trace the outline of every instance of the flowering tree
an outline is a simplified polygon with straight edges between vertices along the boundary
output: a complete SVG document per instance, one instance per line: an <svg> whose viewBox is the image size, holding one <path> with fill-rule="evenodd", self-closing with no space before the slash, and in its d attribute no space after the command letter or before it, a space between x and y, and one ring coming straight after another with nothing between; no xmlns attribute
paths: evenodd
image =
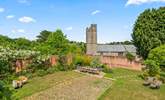
<svg viewBox="0 0 165 100"><path fill-rule="evenodd" d="M12 50L9 48L0 47L0 75L1 75L7 72L11 72L12 71L11 64L13 62L14 62L19 59L24 60L28 59L32 60L32 63L37 64L45 64L43 63L49 59L49 55L41 55L40 52L36 51L26 50Z"/></svg>

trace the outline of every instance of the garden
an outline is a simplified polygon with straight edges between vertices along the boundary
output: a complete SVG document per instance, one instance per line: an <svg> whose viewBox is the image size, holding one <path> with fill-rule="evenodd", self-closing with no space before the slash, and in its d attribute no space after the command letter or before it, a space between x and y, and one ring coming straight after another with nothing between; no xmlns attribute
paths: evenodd
<svg viewBox="0 0 165 100"><path fill-rule="evenodd" d="M67 40L66 36L62 32L61 30L58 30L54 32L46 31L42 31L38 37L37 41L31 41L23 38L15 39L11 39L7 37L1 36L1 40L4 40L0 48L1 53L0 54L0 65L1 69L0 70L1 86L3 90L0 94L2 99L21 99L28 96L33 95L33 93L39 92L54 86L59 85L64 81L70 82L74 81L74 85L77 80L72 80L72 78L81 78L82 74L77 74L71 71L79 68L77 67L84 66L90 68L101 69L105 71L110 69L105 65L100 63L98 57L93 57L85 55L85 44L71 41ZM101 93L104 89L108 87L110 81L105 79L98 79L85 76L82 78L82 82L88 81L89 83L83 85L88 87L92 84L98 84L103 84L102 88L97 85L97 86L92 89L98 88L98 91L92 95L93 94L89 95L89 98L93 98L94 94ZM85 91L92 90L84 87L84 94L89 93ZM65 75L60 78L60 73ZM49 78L51 80L47 80L45 77ZM58 77L54 78L57 74ZM73 91L78 91L77 89Z"/></svg>
<svg viewBox="0 0 165 100"><path fill-rule="evenodd" d="M109 73L104 76L107 78L111 78L115 79L112 83L112 85L97 99L100 100L110 100L108 99L115 100L164 100L165 96L164 94L165 92L165 84L161 85L161 88L159 89L152 89L143 85L144 81L140 76L143 72L139 71L135 71L124 69L118 68L116 69L112 69L112 73Z"/></svg>
<svg viewBox="0 0 165 100"><path fill-rule="evenodd" d="M165 96L165 52L165 25L161 23L165 23L165 16L164 14L165 8L163 7L157 9L148 9L142 12L135 23L132 35L132 43L136 46L137 50L137 54L143 59L143 63L144 67L141 71L136 71L118 68L114 69L107 65L100 62L99 57L95 56L90 56L85 54L86 46L84 42L79 42L69 41L62 31L58 29L54 32L45 30L41 32L37 37L37 39L32 41L24 38L20 38L12 39L8 37L0 35L0 91L0 100L13 100L17 99L38 100L42 99L47 100L61 99L74 100L97 100L95 99L104 100L130 100L128 99L137 100L164 100ZM100 73L104 73L102 78L95 76L100 74ZM130 55L127 55L130 59L130 60L135 58Z"/></svg>

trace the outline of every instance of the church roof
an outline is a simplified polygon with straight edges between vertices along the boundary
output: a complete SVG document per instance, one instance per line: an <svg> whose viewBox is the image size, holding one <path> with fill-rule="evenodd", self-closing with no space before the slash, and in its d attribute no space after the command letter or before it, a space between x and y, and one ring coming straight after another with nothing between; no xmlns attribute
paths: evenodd
<svg viewBox="0 0 165 100"><path fill-rule="evenodd" d="M116 45L112 45L102 44L98 44L97 47L97 52L111 52L115 53L120 52L127 52L136 53L136 47L133 45L120 45L122 44Z"/></svg>

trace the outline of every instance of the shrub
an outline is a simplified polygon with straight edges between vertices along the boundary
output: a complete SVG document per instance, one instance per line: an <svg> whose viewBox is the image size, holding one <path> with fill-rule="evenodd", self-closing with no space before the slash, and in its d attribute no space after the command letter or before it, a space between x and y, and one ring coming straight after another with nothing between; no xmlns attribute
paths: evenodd
<svg viewBox="0 0 165 100"><path fill-rule="evenodd" d="M165 45L163 45L161 46L151 50L149 54L148 59L153 60L155 61L157 65L159 65L162 70L165 71Z"/></svg>
<svg viewBox="0 0 165 100"><path fill-rule="evenodd" d="M74 63L75 65L84 66L90 66L90 65L92 61L92 57L85 55L76 55L76 57L74 59Z"/></svg>
<svg viewBox="0 0 165 100"><path fill-rule="evenodd" d="M160 81L162 81L162 83L165 83L165 77L160 76Z"/></svg>
<svg viewBox="0 0 165 100"><path fill-rule="evenodd" d="M56 65L56 66L49 67L47 70L47 73L50 74L51 74L58 71L62 71L63 68L60 67L60 65Z"/></svg>
<svg viewBox="0 0 165 100"><path fill-rule="evenodd" d="M144 71L142 75L141 73L140 77L143 79L147 79L145 78L149 77L149 75L147 71Z"/></svg>
<svg viewBox="0 0 165 100"><path fill-rule="evenodd" d="M51 74L55 72L56 70L55 69L50 67L51 68L49 68L46 70L48 74Z"/></svg>
<svg viewBox="0 0 165 100"><path fill-rule="evenodd" d="M47 74L47 71L43 70L44 69L39 69L39 71L38 69L36 73L37 75L37 76L41 77Z"/></svg>
<svg viewBox="0 0 165 100"><path fill-rule="evenodd" d="M148 71L149 76L155 76L160 74L160 68L156 63L155 61L151 60L147 60L144 62L146 66L146 70Z"/></svg>
<svg viewBox="0 0 165 100"><path fill-rule="evenodd" d="M11 73L11 67L8 62L4 60L0 60L0 75L3 79L4 77L1 76L5 76L5 74Z"/></svg>
<svg viewBox="0 0 165 100"><path fill-rule="evenodd" d="M96 68L101 67L101 62L100 64L99 58L95 57L94 57L91 62L90 65L92 67L98 67Z"/></svg>
<svg viewBox="0 0 165 100"><path fill-rule="evenodd" d="M61 71L65 71L75 69L74 63L73 60L72 54L69 54L65 55L61 55L59 61L59 65L58 63L57 68ZM78 59L78 63L81 63L79 61Z"/></svg>
<svg viewBox="0 0 165 100"><path fill-rule="evenodd" d="M163 77L165 77L165 72L161 72L160 75Z"/></svg>
<svg viewBox="0 0 165 100"><path fill-rule="evenodd" d="M83 57L78 55L77 55L74 60L75 65L79 65L82 66L83 64Z"/></svg>
<svg viewBox="0 0 165 100"><path fill-rule="evenodd" d="M128 52L126 55L127 59L131 61L133 61L135 58L135 56Z"/></svg>
<svg viewBox="0 0 165 100"><path fill-rule="evenodd" d="M17 76L14 74L11 74L7 75L7 76L4 80L6 84L10 84L13 80L17 79Z"/></svg>
<svg viewBox="0 0 165 100"><path fill-rule="evenodd" d="M22 70L20 73L21 76L25 76L29 79L34 77L33 71L32 73L30 70Z"/></svg>
<svg viewBox="0 0 165 100"><path fill-rule="evenodd" d="M112 69L107 65L103 64L105 65L101 65L103 66L103 72L108 73L112 73Z"/></svg>
<svg viewBox="0 0 165 100"><path fill-rule="evenodd" d="M10 87L5 86L4 82L0 81L0 100L12 100L12 91L8 88Z"/></svg>
<svg viewBox="0 0 165 100"><path fill-rule="evenodd" d="M92 61L92 57L90 56L84 55L83 58L83 65L86 66L90 66L90 65Z"/></svg>

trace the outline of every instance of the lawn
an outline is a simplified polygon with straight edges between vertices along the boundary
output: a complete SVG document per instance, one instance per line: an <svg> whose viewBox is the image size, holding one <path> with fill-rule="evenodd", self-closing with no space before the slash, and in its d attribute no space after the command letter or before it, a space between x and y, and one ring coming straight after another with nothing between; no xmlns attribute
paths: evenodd
<svg viewBox="0 0 165 100"><path fill-rule="evenodd" d="M117 79L113 81L112 86L108 89L107 90L99 99L100 100L165 100L165 85L162 85L160 89L158 90L154 90L149 88L142 85L143 82L144 81L137 76L142 72L128 70L118 68L120 69L113 69L113 73L106 74L105 77L107 77Z"/></svg>
<svg viewBox="0 0 165 100"><path fill-rule="evenodd" d="M112 73L105 74L105 78L101 78L96 77L83 74L72 71L64 72L57 72L53 74L47 75L43 77L36 77L30 80L29 81L26 85L21 88L16 90L17 91L14 95L19 99L28 100L98 100L96 99L103 100L164 100L165 96L165 84L164 86L163 84L159 90L153 90L149 88L142 85L143 81L142 79L137 76L142 73L141 72L118 68L114 69L112 69ZM106 78L110 78L116 79L112 81Z"/></svg>
<svg viewBox="0 0 165 100"><path fill-rule="evenodd" d="M64 100L96 100L101 94L105 92L106 89L110 86L111 82L111 81L107 79L103 79L90 76L89 76L72 71L67 71L69 72L57 72L53 74L48 75L43 77L37 77L30 80L29 81L29 82L20 89L17 89L17 92L13 95L19 99L30 100Z"/></svg>

